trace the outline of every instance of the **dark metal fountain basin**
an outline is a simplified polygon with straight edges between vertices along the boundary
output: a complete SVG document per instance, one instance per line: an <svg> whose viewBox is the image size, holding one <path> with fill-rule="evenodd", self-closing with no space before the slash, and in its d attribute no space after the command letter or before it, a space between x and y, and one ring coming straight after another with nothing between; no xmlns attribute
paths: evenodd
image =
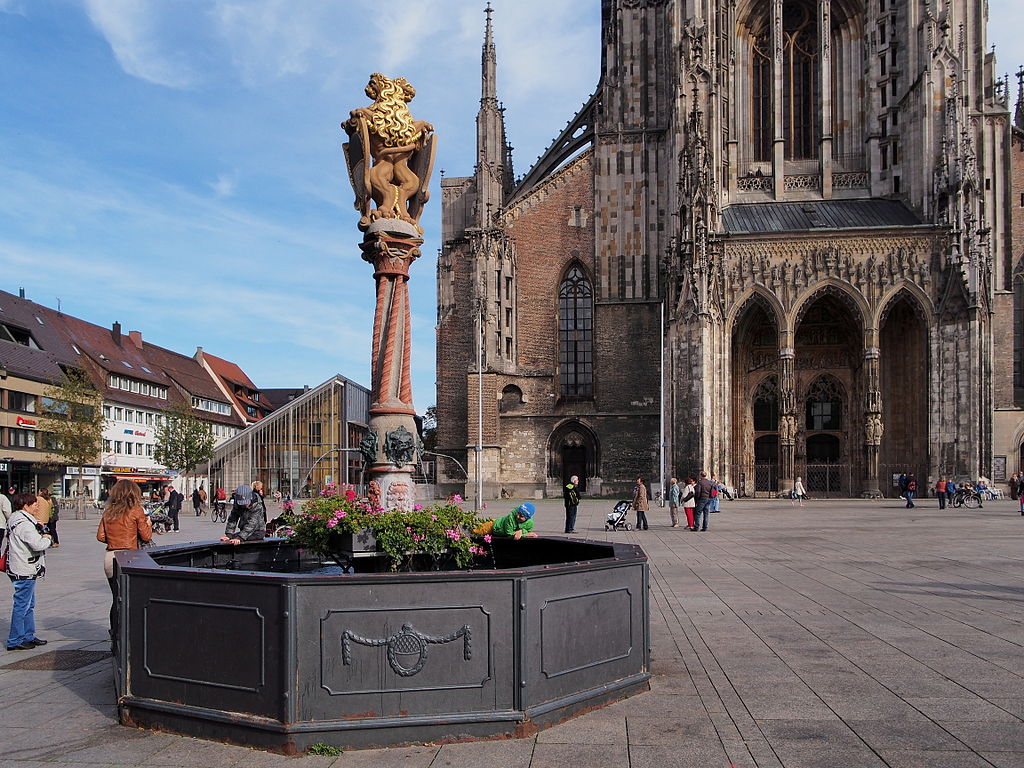
<svg viewBox="0 0 1024 768"><path fill-rule="evenodd" d="M285 541L271 540L234 547L213 542L120 553L121 612L117 680L121 722L291 753L321 742L341 747L369 747L455 739L525 735L584 710L649 687L648 559L639 546L552 538L495 541L493 567L464 571L385 572L373 557L355 560L355 574L310 573L321 564Z"/></svg>

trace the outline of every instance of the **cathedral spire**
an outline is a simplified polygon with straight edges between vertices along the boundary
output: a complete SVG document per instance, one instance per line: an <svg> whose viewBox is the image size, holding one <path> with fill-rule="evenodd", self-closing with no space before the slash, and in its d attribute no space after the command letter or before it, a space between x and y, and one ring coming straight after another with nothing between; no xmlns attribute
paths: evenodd
<svg viewBox="0 0 1024 768"><path fill-rule="evenodd" d="M1019 130L1024 130L1024 66L1021 66L1016 74L1018 81L1018 94L1014 119L1014 124Z"/></svg>
<svg viewBox="0 0 1024 768"><path fill-rule="evenodd" d="M485 11L486 16L485 37L482 52L482 88L481 97L482 103L489 100L496 102L496 51L493 39L492 17L493 9L488 1Z"/></svg>
<svg viewBox="0 0 1024 768"><path fill-rule="evenodd" d="M489 2L485 8L486 20L482 57L481 100L477 118L477 165L476 172L477 194L477 226L492 227L494 218L511 188L512 174L511 159L506 142L504 111L497 99L496 76L496 50L493 39L492 8Z"/></svg>

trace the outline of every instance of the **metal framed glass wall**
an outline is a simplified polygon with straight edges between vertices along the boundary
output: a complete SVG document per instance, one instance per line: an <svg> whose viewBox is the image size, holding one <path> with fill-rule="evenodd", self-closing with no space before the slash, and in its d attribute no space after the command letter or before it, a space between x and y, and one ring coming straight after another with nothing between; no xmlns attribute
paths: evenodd
<svg viewBox="0 0 1024 768"><path fill-rule="evenodd" d="M316 494L329 483L362 485L362 462L356 448L367 430L370 394L367 389L339 376L303 394L216 448L210 467L210 483L212 488L222 487L228 490L255 480L262 480L268 495L278 491L293 498L307 497Z"/></svg>

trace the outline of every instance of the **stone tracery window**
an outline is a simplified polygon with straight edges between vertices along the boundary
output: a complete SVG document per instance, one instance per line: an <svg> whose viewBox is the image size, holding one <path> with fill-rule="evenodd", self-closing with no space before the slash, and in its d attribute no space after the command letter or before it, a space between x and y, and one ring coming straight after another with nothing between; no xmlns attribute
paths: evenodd
<svg viewBox="0 0 1024 768"><path fill-rule="evenodd" d="M753 40L752 53L752 108L751 115L753 139L753 158L757 161L770 161L772 157L773 135L773 89L771 59L771 41L767 29L763 29Z"/></svg>
<svg viewBox="0 0 1024 768"><path fill-rule="evenodd" d="M573 266L566 274L559 291L559 308L560 388L562 396L592 397L593 393L593 294L591 285L580 266Z"/></svg>
<svg viewBox="0 0 1024 768"><path fill-rule="evenodd" d="M784 132L787 159L806 159L816 157L819 64L817 19L813 7L803 2L787 2L783 9L783 66Z"/></svg>
<svg viewBox="0 0 1024 768"><path fill-rule="evenodd" d="M762 380L755 390L752 397L753 427L755 432L768 431L777 431L779 426L779 403L778 380L776 376L769 376Z"/></svg>
<svg viewBox="0 0 1024 768"><path fill-rule="evenodd" d="M805 401L806 405L806 415L805 428L810 431L837 431L842 429L842 411L844 399L844 394L842 386L838 380L831 376L823 375L814 380L808 389Z"/></svg>

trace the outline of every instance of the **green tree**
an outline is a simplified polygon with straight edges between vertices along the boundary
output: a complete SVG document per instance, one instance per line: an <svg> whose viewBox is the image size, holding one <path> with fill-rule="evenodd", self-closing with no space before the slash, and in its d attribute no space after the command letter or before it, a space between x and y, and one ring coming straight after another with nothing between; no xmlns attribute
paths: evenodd
<svg viewBox="0 0 1024 768"><path fill-rule="evenodd" d="M432 452L436 450L437 434L437 408L435 404L426 409L422 422L421 434L424 450Z"/></svg>
<svg viewBox="0 0 1024 768"><path fill-rule="evenodd" d="M156 444L154 450L154 459L165 467L188 475L192 473L198 465L208 462L212 458L215 439L208 424L196 418L191 408L184 403L173 405L164 411L156 431Z"/></svg>
<svg viewBox="0 0 1024 768"><path fill-rule="evenodd" d="M85 372L78 369L67 369L62 381L45 389L42 396L40 426L44 433L44 445L48 451L46 463L53 465L64 464L78 468L77 485L76 519L84 519L83 494L84 466L97 464L102 445L105 422L102 409L103 398Z"/></svg>

